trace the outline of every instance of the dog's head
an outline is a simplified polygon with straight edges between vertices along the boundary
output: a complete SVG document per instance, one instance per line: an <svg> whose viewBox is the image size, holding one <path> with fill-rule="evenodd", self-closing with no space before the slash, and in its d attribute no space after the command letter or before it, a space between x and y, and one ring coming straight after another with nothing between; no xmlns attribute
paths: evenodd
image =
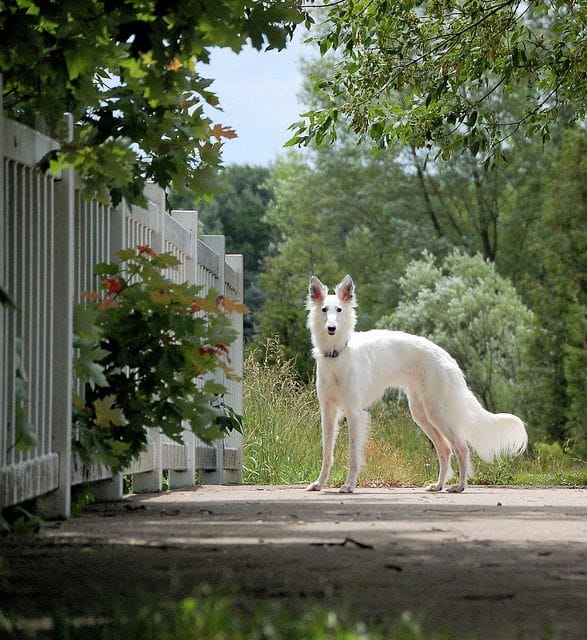
<svg viewBox="0 0 587 640"><path fill-rule="evenodd" d="M310 280L307 308L310 312L309 324L312 331L316 331L320 325L329 336L334 336L342 332L347 334L354 329L356 318L354 310L356 306L355 289L354 284L350 276L346 275L343 279L335 288L335 294L329 294L327 286L313 275Z"/></svg>

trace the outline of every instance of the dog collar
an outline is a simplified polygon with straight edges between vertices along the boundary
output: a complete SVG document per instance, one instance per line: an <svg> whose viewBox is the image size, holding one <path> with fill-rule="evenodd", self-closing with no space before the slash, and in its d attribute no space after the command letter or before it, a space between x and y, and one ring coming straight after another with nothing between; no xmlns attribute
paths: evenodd
<svg viewBox="0 0 587 640"><path fill-rule="evenodd" d="M348 344L348 340L340 350L324 351L322 355L327 358L337 358L346 348Z"/></svg>

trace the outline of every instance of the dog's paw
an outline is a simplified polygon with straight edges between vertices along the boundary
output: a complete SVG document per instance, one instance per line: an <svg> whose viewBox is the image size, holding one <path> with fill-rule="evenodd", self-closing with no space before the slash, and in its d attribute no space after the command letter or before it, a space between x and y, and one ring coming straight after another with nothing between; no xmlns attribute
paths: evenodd
<svg viewBox="0 0 587 640"><path fill-rule="evenodd" d="M320 491L322 487L318 481L314 481L316 482L312 482L306 489L308 491Z"/></svg>
<svg viewBox="0 0 587 640"><path fill-rule="evenodd" d="M352 486L345 484L343 485L342 485L339 491L341 493L353 493L354 489Z"/></svg>
<svg viewBox="0 0 587 640"><path fill-rule="evenodd" d="M464 491L465 487L460 485L454 485L447 488L447 492L452 493L460 493Z"/></svg>
<svg viewBox="0 0 587 640"><path fill-rule="evenodd" d="M442 490L443 486L443 485L437 483L429 485L425 489L425 491L430 492L438 492Z"/></svg>

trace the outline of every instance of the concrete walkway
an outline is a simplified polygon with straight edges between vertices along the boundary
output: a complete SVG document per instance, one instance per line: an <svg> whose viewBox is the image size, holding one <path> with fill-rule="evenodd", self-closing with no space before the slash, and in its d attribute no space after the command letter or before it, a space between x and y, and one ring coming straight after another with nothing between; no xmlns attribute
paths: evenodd
<svg viewBox="0 0 587 640"><path fill-rule="evenodd" d="M0 599L7 611L29 616L42 615L64 604L86 612L99 594L125 601L142 592L170 598L185 597L204 585L233 593L237 604L247 610L262 602L285 601L295 612L315 604L345 610L351 617L369 624L393 625L403 611L410 611L431 631L448 631L455 640L478 637L485 639L587 639L587 491L583 489L532 489L471 487L463 494L429 494L420 489L361 489L349 496L330 490L311 494L298 487L199 487L193 490L130 496L119 502L93 506L85 517L45 526L35 540L0 541Z"/></svg>

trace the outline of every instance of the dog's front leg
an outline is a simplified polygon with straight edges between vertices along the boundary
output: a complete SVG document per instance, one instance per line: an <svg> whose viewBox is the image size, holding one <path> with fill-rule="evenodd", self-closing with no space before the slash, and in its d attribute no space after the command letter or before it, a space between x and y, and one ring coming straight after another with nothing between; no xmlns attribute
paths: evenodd
<svg viewBox="0 0 587 640"><path fill-rule="evenodd" d="M310 484L307 488L308 491L320 491L326 483L333 463L334 450L338 429L339 412L336 406L333 402L325 401L321 401L322 448L323 450L322 467L318 479Z"/></svg>
<svg viewBox="0 0 587 640"><path fill-rule="evenodd" d="M370 416L368 412L363 410L350 412L347 416L349 435L349 467L347 479L339 491L342 493L352 493L356 487L357 478L364 461L364 448L367 440Z"/></svg>

